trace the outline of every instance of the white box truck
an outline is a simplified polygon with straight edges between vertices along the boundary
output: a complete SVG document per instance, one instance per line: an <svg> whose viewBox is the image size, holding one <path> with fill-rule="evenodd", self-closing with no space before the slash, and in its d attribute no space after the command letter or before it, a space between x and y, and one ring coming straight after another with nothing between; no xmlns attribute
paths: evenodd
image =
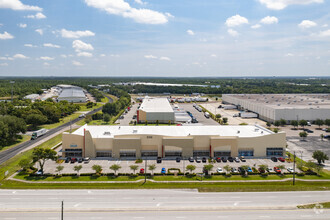
<svg viewBox="0 0 330 220"><path fill-rule="evenodd" d="M31 140L34 140L43 135L48 131L45 129L41 129L36 131L35 131L32 133Z"/></svg>
<svg viewBox="0 0 330 220"><path fill-rule="evenodd" d="M239 112L239 117L244 118L258 118L258 114L251 112L241 112L240 114Z"/></svg>

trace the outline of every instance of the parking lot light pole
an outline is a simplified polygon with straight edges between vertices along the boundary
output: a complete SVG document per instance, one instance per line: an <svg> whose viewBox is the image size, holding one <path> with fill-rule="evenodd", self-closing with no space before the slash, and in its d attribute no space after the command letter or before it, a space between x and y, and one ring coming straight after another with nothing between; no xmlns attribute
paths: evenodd
<svg viewBox="0 0 330 220"><path fill-rule="evenodd" d="M295 161L296 155L294 150L294 159L293 163L294 161L293 166L293 185L295 185Z"/></svg>
<svg viewBox="0 0 330 220"><path fill-rule="evenodd" d="M182 158L183 162L183 174L185 177L185 159L184 161L185 158L184 157Z"/></svg>
<svg viewBox="0 0 330 220"><path fill-rule="evenodd" d="M64 207L63 202L62 200L61 207L61 220L65 219L62 217L64 217L63 210L64 212L64 208L63 205Z"/></svg>
<svg viewBox="0 0 330 220"><path fill-rule="evenodd" d="M144 174L145 172L145 176L144 185L146 183L146 179L147 167L147 157L145 160L145 170Z"/></svg>

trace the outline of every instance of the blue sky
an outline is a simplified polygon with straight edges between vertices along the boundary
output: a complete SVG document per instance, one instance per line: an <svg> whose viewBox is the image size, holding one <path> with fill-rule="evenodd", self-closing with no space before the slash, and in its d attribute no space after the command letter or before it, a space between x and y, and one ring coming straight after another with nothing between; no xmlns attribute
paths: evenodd
<svg viewBox="0 0 330 220"><path fill-rule="evenodd" d="M162 76L198 77L205 76L221 77L240 76L330 76L330 5L329 0L155 0L0 0L0 76Z"/></svg>

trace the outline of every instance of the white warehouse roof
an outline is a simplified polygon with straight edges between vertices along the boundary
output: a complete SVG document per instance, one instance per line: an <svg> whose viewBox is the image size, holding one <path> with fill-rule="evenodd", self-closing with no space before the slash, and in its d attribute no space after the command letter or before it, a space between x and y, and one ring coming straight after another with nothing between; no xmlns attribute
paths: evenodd
<svg viewBox="0 0 330 220"><path fill-rule="evenodd" d="M146 112L173 112L172 106L170 104L167 98L153 98L146 96L143 100L143 101L140 107L140 110L142 110Z"/></svg>
<svg viewBox="0 0 330 220"><path fill-rule="evenodd" d="M257 137L265 135L273 134L273 132L263 127L257 125L253 126L188 126L89 126L86 124L78 129L72 134L83 135L84 129L89 130L93 138L112 138L117 135L151 135L174 136L179 136L179 137L204 135L213 136L222 136L226 137L230 136L245 137Z"/></svg>

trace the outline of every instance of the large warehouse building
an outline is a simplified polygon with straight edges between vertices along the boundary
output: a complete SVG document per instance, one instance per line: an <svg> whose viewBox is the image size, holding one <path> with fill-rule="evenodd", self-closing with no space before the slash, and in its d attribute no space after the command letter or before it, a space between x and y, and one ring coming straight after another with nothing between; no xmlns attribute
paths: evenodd
<svg viewBox="0 0 330 220"><path fill-rule="evenodd" d="M154 158L158 156L165 158L205 156L217 157L224 156L269 157L274 156L285 156L286 136L284 132L276 133L257 125L253 126L91 126L85 125L72 133L68 133L64 132L62 138L62 157L83 157L100 158L104 157L113 158L143 158L145 157Z"/></svg>
<svg viewBox="0 0 330 220"><path fill-rule="evenodd" d="M156 123L157 121L160 123L168 123L170 120L172 124L173 123L175 122L175 116L174 111L167 98L159 98L145 97L140 107L137 111L137 119L138 123L143 123L146 121L149 123Z"/></svg>
<svg viewBox="0 0 330 220"><path fill-rule="evenodd" d="M87 99L85 93L81 87L74 86L70 85L58 85L57 87L59 88L60 92L60 93L57 99L59 101L66 101L76 103L83 103L87 101Z"/></svg>
<svg viewBox="0 0 330 220"><path fill-rule="evenodd" d="M223 103L229 103L237 106L241 110L246 110L254 112L258 114L260 119L267 121L273 122L277 120L284 119L288 121L295 120L303 120L313 121L317 119L325 120L330 118L330 94L224 94L222 97Z"/></svg>

